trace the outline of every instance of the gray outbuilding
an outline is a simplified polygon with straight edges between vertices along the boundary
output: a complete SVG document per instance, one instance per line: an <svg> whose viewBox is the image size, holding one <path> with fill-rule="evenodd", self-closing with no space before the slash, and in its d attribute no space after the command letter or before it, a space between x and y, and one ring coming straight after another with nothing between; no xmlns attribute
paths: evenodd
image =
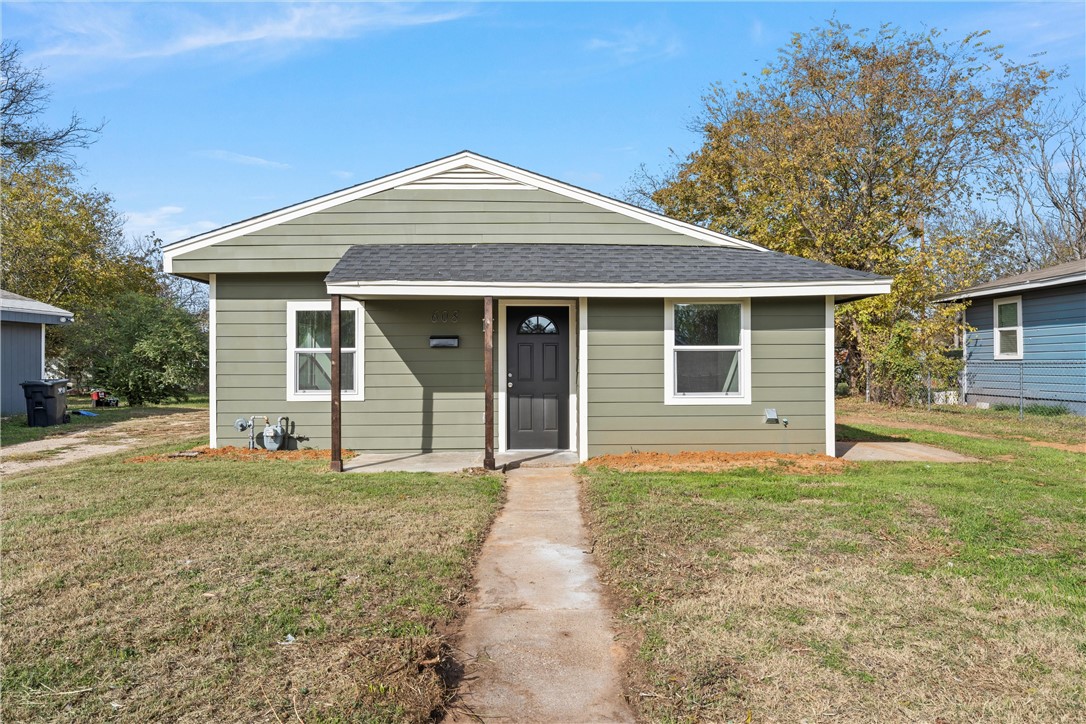
<svg viewBox="0 0 1086 724"><path fill-rule="evenodd" d="M45 325L70 323L73 319L72 312L38 301L0 289L0 415L7 416L25 412L25 399L20 383L29 380L40 379L45 376Z"/></svg>

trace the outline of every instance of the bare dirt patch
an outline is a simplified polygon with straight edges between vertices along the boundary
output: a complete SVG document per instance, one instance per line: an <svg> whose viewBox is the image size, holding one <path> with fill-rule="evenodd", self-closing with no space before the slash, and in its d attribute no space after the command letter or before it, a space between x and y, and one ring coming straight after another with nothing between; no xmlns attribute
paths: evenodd
<svg viewBox="0 0 1086 724"><path fill-rule="evenodd" d="M717 472L743 468L751 468L801 474L821 474L841 471L852 463L825 455L809 454L805 455L768 452L754 452L728 453L712 451L689 451L673 454L646 452L635 452L618 455L605 455L593 458L585 463L588 467L605 468L629 472L680 472L684 471Z"/></svg>
<svg viewBox="0 0 1086 724"><path fill-rule="evenodd" d="M0 448L0 475L7 476L39 468L58 466L136 447L199 437L207 431L208 413L205 409L191 412L136 418L106 426L93 428L75 434L44 438L40 440Z"/></svg>
<svg viewBox="0 0 1086 724"><path fill-rule="evenodd" d="M1073 452L1082 454L1086 454L1086 442L1075 444L1067 444L1055 442L1043 441L1030 441L1031 446L1051 448L1069 452Z"/></svg>

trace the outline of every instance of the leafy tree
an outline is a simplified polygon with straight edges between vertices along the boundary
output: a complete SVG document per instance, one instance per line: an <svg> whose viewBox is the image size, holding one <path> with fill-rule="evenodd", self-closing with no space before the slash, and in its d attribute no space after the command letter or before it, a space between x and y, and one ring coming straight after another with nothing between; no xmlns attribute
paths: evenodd
<svg viewBox="0 0 1086 724"><path fill-rule="evenodd" d="M0 220L2 224L4 243L0 264L4 289L67 309L81 315L103 304L123 291L155 292L158 287L152 267L144 257L127 249L123 238L123 218L114 208L109 194L78 189L72 171L65 165L41 164L10 174L0 188Z"/></svg>
<svg viewBox="0 0 1086 724"><path fill-rule="evenodd" d="M103 126L89 126L74 113L65 125L51 128L38 120L51 98L40 68L26 68L20 61L21 52L17 44L5 39L0 45L0 123L3 127L0 142L0 157L5 173L23 168L35 162L55 162L66 158L72 149L89 147Z"/></svg>
<svg viewBox="0 0 1086 724"><path fill-rule="evenodd" d="M208 338L197 317L180 308L167 299L149 294L125 293L116 298L111 305L86 313L81 324L72 325L69 346L77 357L93 360L92 374L95 383L124 398L131 405L186 399L188 390L206 382L208 369Z"/></svg>
<svg viewBox="0 0 1086 724"><path fill-rule="evenodd" d="M759 76L732 87L711 86L699 128L704 143L661 180L642 173L630 195L671 215L753 241L771 249L895 277L893 294L842 306L838 311L839 338L865 360L887 344L900 321L917 327L909 342L916 354L931 359L949 337L958 307L932 307L931 299L953 286L978 282L984 266L975 260L992 255L993 235L933 234L924 230L948 210L968 208L981 194L993 193L1003 184L995 169L1018 150L1018 134L1035 99L1045 91L1051 73L1033 63L1012 64L976 32L957 42L944 42L936 29L911 35L889 25L869 34L832 20L807 34L799 34Z"/></svg>

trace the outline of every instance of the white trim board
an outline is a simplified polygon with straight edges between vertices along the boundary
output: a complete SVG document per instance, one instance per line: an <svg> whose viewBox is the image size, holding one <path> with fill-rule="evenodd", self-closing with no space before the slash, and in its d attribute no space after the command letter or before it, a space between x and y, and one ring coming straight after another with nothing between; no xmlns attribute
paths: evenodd
<svg viewBox="0 0 1086 724"><path fill-rule="evenodd" d="M217 274L213 273L209 275L209 412L210 421L209 444L212 448L217 447L217 319Z"/></svg>
<svg viewBox="0 0 1086 724"><path fill-rule="evenodd" d="M173 257L350 202L396 188L417 186L427 179L469 169L513 182L521 187L541 189L693 238L718 245L764 251L761 246L668 217L467 151L440 159L239 222L168 245L163 250L163 263L165 272L172 272ZM502 184L499 188L516 188Z"/></svg>
<svg viewBox="0 0 1086 724"><path fill-rule="evenodd" d="M836 458L835 399L835 297L827 295L826 299L825 316L825 373L826 417L825 421L826 431L826 455Z"/></svg>
<svg viewBox="0 0 1086 724"><path fill-rule="evenodd" d="M569 378L570 382L568 419L569 429L569 450L584 454L578 446L582 435L581 421L582 415L580 397L580 371L577 358L579 347L579 315L576 302L569 300L543 299L525 299L507 300L499 299L497 318L498 327L496 344L498 375L497 403L498 411L498 453L508 452L508 401L507 386L508 370L507 307L540 306L567 307L570 327L567 342L569 349Z"/></svg>
<svg viewBox="0 0 1086 724"><path fill-rule="evenodd" d="M774 283L768 282L693 285L585 284L496 284L465 282L430 283L390 282L370 283L366 282L327 284L327 293L369 298L394 297L472 297L535 298L560 297L589 298L594 297L617 298L663 298L668 297L697 299L811 296L860 296L890 293L891 279L877 281L845 282Z"/></svg>
<svg viewBox="0 0 1086 724"><path fill-rule="evenodd" d="M577 448L579 461L583 462L588 459L588 375L589 351L588 298L580 297L577 303L578 322L577 327L577 344L578 354L577 367L578 421L577 425L578 435Z"/></svg>

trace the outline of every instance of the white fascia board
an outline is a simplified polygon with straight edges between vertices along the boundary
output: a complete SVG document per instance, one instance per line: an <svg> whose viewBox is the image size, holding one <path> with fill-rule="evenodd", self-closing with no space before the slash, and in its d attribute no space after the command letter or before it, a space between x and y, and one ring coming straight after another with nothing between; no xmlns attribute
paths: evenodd
<svg viewBox="0 0 1086 724"><path fill-rule="evenodd" d="M878 295L890 292L890 280L879 281L795 284L761 283L668 286L664 285L577 285L450 283L420 283L400 282L327 284L327 293L366 298L393 297L467 297L496 296L506 298L541 297L608 298L644 298L677 297L707 299L731 296L757 298L761 297Z"/></svg>
<svg viewBox="0 0 1086 724"><path fill-rule="evenodd" d="M942 298L939 302L951 302L969 299L1001 295L1034 289L1070 284L1078 282L1086 282L1086 272L1083 273L1044 280L1028 282L1007 286L988 288L971 292L966 292Z"/></svg>
<svg viewBox="0 0 1086 724"><path fill-rule="evenodd" d="M164 269L168 272L172 270L172 257L260 230L352 201L383 192L467 165L513 180L530 187L545 190L691 237L719 245L765 251L764 247L651 212L641 208L467 152L431 162L243 221L168 245L163 250Z"/></svg>

